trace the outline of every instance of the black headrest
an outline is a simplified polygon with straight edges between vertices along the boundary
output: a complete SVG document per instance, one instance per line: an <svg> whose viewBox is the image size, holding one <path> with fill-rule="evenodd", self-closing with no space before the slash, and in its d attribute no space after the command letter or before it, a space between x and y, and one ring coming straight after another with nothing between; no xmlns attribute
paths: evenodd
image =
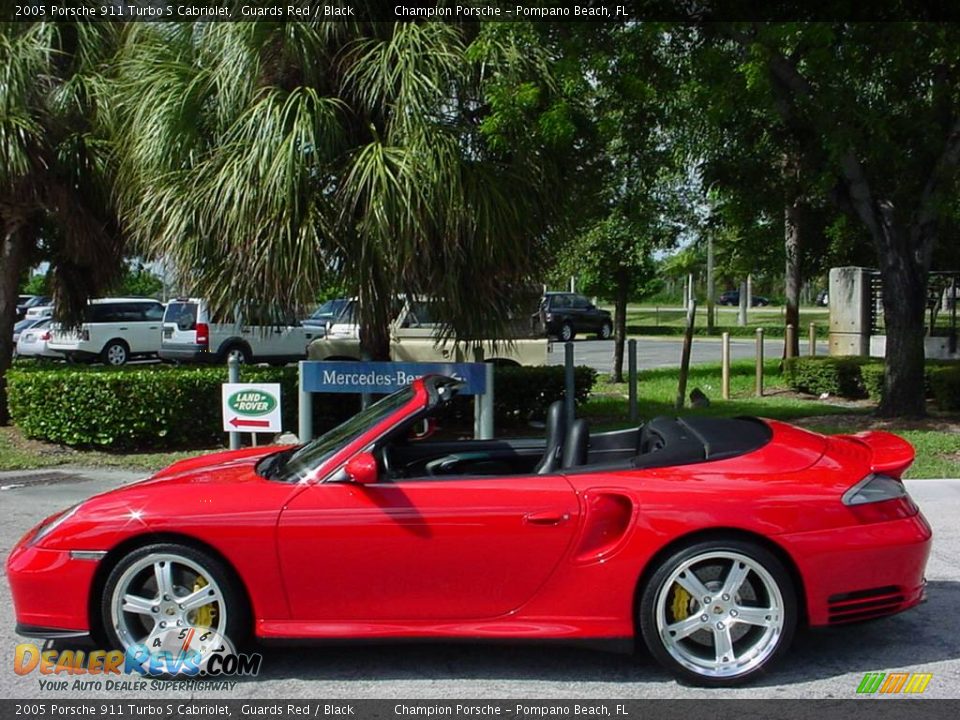
<svg viewBox="0 0 960 720"><path fill-rule="evenodd" d="M573 422L567 433L562 452L562 468L567 469L585 465L587 461L589 444L589 425L585 419L578 419Z"/></svg>
<svg viewBox="0 0 960 720"><path fill-rule="evenodd" d="M566 433L566 415L563 401L558 400L552 403L548 408L545 426L546 436L546 442L544 454L534 470L535 473L544 474L555 471L559 465L561 451Z"/></svg>

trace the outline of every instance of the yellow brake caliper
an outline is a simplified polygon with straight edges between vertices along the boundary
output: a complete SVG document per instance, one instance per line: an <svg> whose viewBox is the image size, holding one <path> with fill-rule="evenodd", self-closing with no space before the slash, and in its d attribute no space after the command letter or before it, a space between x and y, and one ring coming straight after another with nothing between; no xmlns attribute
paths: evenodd
<svg viewBox="0 0 960 720"><path fill-rule="evenodd" d="M213 628L217 610L213 602L196 609L192 624L196 627L204 627ZM194 593L209 584L203 576L198 576L193 587Z"/></svg>
<svg viewBox="0 0 960 720"><path fill-rule="evenodd" d="M671 605L671 610L675 622L686 619L690 613L690 605L691 595L685 589L674 583Z"/></svg>

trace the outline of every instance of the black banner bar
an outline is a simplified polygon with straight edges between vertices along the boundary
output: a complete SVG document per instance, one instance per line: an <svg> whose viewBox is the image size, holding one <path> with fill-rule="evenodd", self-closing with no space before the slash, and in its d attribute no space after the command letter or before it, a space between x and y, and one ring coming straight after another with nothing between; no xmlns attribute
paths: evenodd
<svg viewBox="0 0 960 720"><path fill-rule="evenodd" d="M144 701L117 699L80 701L40 699L26 701L0 700L0 716L6 720L17 718L92 718L96 720L167 720L173 718L211 718L291 720L314 718L329 720L348 718L404 720L415 719L435 720L439 718L472 719L507 718L511 720L541 720L545 718L608 718L626 720L688 720L692 717L708 717L712 720L743 720L748 717L769 720L935 720L960 717L960 700L863 699L859 700L733 700L708 699L686 700L563 700L537 699L511 700L232 700L182 699Z"/></svg>
<svg viewBox="0 0 960 720"><path fill-rule="evenodd" d="M336 22L388 21L505 22L517 21L552 22L634 22L648 20L682 22L753 21L848 21L852 22L905 21L960 21L960 3L947 0L873 0L835 0L828 2L809 0L405 0L202 0L188 2L161 0L0 0L0 20L18 22L54 21L119 22L233 21Z"/></svg>

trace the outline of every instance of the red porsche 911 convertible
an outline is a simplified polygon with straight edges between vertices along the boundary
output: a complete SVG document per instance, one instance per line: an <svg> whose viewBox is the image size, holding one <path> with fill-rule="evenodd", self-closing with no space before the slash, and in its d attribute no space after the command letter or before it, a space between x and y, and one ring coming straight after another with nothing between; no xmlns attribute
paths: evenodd
<svg viewBox="0 0 960 720"><path fill-rule="evenodd" d="M635 429L592 434L582 418L566 428L561 404L550 406L545 439L475 440L416 439L411 431L452 399L459 384L451 378L430 375L376 403L304 447L252 448L177 462L148 480L102 494L41 522L15 548L6 563L21 635L50 638L91 635L115 648L130 649L166 625L209 628L229 638L348 640L429 638L584 642L628 651L641 638L655 658L679 678L702 685L731 685L756 676L787 649L797 627L833 625L887 616L920 603L932 531L899 479L915 457L910 444L884 431L828 437L769 420L658 417Z"/></svg>

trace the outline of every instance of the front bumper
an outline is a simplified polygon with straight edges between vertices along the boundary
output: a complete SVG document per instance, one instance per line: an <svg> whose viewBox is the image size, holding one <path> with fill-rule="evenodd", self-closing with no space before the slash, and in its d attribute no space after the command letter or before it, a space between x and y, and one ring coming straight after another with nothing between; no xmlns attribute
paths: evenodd
<svg viewBox="0 0 960 720"><path fill-rule="evenodd" d="M781 536L777 538L795 561L804 583L809 623L813 626L833 625L891 615L913 607L923 601L925 592L924 572L932 543L932 530L921 512L911 517L890 521Z"/></svg>
<svg viewBox="0 0 960 720"><path fill-rule="evenodd" d="M90 629L89 602L91 589L98 564L96 560L72 558L70 551L45 549L31 546L21 542L11 553L7 561L6 571L13 597L18 633L35 637L76 637L88 634Z"/></svg>

